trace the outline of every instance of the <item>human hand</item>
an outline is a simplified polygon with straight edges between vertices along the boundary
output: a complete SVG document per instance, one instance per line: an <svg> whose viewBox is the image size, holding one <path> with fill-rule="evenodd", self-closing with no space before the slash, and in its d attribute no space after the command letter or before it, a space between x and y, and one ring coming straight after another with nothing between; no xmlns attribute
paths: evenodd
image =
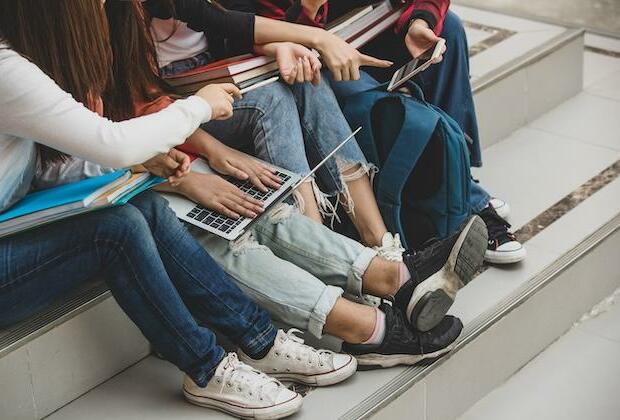
<svg viewBox="0 0 620 420"><path fill-rule="evenodd" d="M211 168L224 175L229 175L241 180L248 180L260 190L264 192L268 191L268 188L278 189L281 184L280 179L275 175L274 170L250 156L244 153L229 147L215 139L211 139L205 154Z"/></svg>
<svg viewBox="0 0 620 420"><path fill-rule="evenodd" d="M174 186L178 184L182 178L186 176L190 172L191 162L188 156L184 153L176 149L172 149L166 154L160 154L150 159L142 164L146 170L155 175L167 179L170 184Z"/></svg>
<svg viewBox="0 0 620 420"><path fill-rule="evenodd" d="M230 118L233 113L233 109L232 105L235 98L239 99L242 97L239 89L234 84L228 83L222 84L211 84L205 86L195 93L196 95L208 102L212 110L212 120L224 120Z"/></svg>
<svg viewBox="0 0 620 420"><path fill-rule="evenodd" d="M415 19L410 26L405 37L405 44L412 56L412 57L417 58L425 52L433 47L440 39L430 28L427 22L422 19ZM446 49L445 45L439 57L435 62L436 63L440 62Z"/></svg>
<svg viewBox="0 0 620 420"><path fill-rule="evenodd" d="M322 66L320 61L316 53L301 45L289 42L279 42L275 43L271 43L256 47L257 53L275 57L282 80L289 84L298 83L311 82L316 85L320 82L321 75L320 71Z"/></svg>
<svg viewBox="0 0 620 420"><path fill-rule="evenodd" d="M230 218L237 219L241 216L253 218L264 211L262 202L250 196L242 191L234 185L216 174L204 174L192 172L186 177L182 181L177 188L171 190L180 193L193 201L198 203L204 207L215 211Z"/></svg>
<svg viewBox="0 0 620 420"><path fill-rule="evenodd" d="M322 31L320 40L317 44L317 49L320 53L323 60L332 73L335 80L339 81L358 80L360 77L359 68L362 66L368 66L384 68L392 66L392 62L375 58L361 53L341 38L326 31Z"/></svg>

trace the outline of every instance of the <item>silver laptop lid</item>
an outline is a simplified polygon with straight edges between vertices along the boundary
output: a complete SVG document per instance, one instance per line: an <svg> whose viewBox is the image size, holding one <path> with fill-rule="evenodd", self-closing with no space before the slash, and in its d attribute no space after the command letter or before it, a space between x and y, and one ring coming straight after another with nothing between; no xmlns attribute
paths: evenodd
<svg viewBox="0 0 620 420"><path fill-rule="evenodd" d="M313 176L316 171L321 167L339 150L359 132L361 131L362 127L360 126L354 131L320 162L305 176L298 181L294 188L308 180L312 176Z"/></svg>

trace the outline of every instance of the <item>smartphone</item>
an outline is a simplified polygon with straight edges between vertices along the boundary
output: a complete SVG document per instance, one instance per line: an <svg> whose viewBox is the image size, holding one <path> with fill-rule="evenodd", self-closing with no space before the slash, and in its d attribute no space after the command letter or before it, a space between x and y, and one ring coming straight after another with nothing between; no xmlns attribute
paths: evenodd
<svg viewBox="0 0 620 420"><path fill-rule="evenodd" d="M441 55L445 44L445 39L440 39L433 48L430 48L419 57L415 58L395 72L387 89L390 92L398 88L416 75L429 67L436 62Z"/></svg>

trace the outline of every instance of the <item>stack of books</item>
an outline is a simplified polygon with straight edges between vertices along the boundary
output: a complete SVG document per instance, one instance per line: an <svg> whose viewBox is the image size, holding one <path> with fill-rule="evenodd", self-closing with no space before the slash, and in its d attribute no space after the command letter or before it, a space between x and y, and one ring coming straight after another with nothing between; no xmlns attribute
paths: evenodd
<svg viewBox="0 0 620 420"><path fill-rule="evenodd" d="M134 196L166 180L147 173L139 173L133 174L128 170L120 170L108 174L31 193L6 211L0 214L0 237L6 236L33 228L72 216L100 209L124 204Z"/></svg>
<svg viewBox="0 0 620 420"><path fill-rule="evenodd" d="M165 79L177 93L184 96L190 95L206 85L213 83L233 83L243 90L248 89L260 83L264 83L278 75L278 66L273 58L248 54L217 61ZM393 5L390 0L384 0L373 5L356 9L345 15L329 25L327 30L347 41L355 48L360 48L384 31L394 25L399 18L401 9Z"/></svg>

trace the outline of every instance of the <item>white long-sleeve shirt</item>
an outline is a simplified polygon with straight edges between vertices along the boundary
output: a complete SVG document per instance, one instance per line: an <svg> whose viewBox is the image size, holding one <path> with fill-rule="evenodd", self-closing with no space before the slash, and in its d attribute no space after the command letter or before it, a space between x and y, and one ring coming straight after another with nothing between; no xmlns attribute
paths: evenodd
<svg viewBox="0 0 620 420"><path fill-rule="evenodd" d="M61 88L35 65L0 42L0 150L19 150L8 145L32 140L71 155L108 167L125 167L144 162L158 153L166 153L173 147L183 143L201 124L210 120L212 111L210 105L200 97L194 96L180 100L157 113L121 122L113 122L89 110ZM0 195L0 211L16 198L11 196L20 188L5 184L14 179L7 168L20 165L14 152L0 154Z"/></svg>

